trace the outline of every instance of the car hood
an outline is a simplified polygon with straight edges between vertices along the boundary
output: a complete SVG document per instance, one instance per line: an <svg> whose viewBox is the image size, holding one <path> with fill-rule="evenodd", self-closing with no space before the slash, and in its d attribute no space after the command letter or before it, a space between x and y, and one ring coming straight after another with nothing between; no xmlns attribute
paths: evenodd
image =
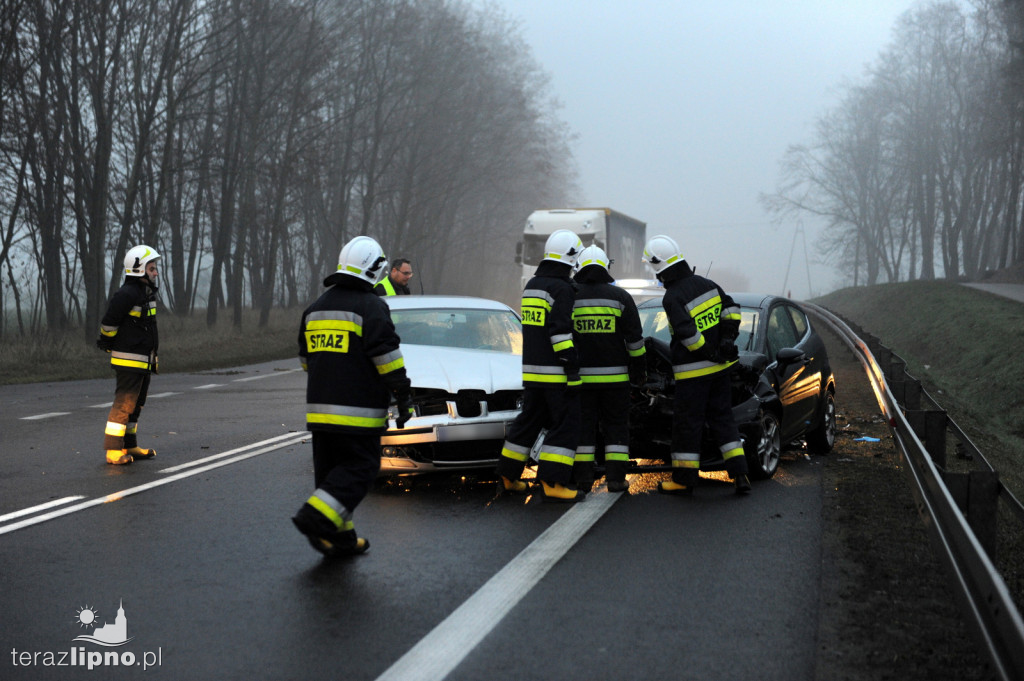
<svg viewBox="0 0 1024 681"><path fill-rule="evenodd" d="M489 394L502 390L522 390L522 356L502 352L404 344L400 346L412 387L443 390L453 394L461 390L482 390Z"/></svg>

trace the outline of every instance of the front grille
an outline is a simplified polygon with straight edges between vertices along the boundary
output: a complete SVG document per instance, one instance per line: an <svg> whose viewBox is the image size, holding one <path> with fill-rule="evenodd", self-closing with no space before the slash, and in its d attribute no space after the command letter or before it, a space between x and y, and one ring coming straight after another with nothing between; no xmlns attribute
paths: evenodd
<svg viewBox="0 0 1024 681"><path fill-rule="evenodd" d="M482 414L480 403L485 401L488 412L516 410L520 403L522 392L518 390L511 390L499 391L490 395L478 390L464 390L455 395L440 390L420 389L413 388L412 395L420 416L429 416L444 415L449 413L448 402L455 402L457 414L463 417L476 417Z"/></svg>

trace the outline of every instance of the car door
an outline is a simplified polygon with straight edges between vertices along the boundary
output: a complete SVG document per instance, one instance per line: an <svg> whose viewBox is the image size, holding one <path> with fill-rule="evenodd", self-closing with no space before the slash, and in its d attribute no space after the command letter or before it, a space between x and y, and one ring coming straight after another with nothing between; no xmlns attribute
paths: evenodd
<svg viewBox="0 0 1024 681"><path fill-rule="evenodd" d="M820 389L821 375L820 367L816 370L812 361L813 354L808 354L807 342L810 335L810 329L802 310L781 300L770 307L767 320L766 343L769 357L775 359L776 388L783 408L782 435L784 441L792 440L804 432L813 419Z"/></svg>

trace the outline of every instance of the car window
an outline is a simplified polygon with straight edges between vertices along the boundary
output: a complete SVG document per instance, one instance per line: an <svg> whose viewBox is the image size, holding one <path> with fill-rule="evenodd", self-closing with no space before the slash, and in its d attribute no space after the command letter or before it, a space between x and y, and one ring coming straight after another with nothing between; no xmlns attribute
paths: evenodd
<svg viewBox="0 0 1024 681"><path fill-rule="evenodd" d="M522 335L520 322L513 312L498 310L451 309L427 309L391 310L391 316L402 343L432 346L496 351L522 355Z"/></svg>
<svg viewBox="0 0 1024 681"><path fill-rule="evenodd" d="M803 339L806 334L809 327L808 321L802 309L787 304L787 309L793 321L798 340Z"/></svg>
<svg viewBox="0 0 1024 681"><path fill-rule="evenodd" d="M800 338L795 330L792 318L785 306L780 305L772 308L769 314L767 334L768 356L774 360L779 350L796 345Z"/></svg>
<svg viewBox="0 0 1024 681"><path fill-rule="evenodd" d="M760 310L749 308L741 308L741 317L738 337L735 342L738 349L742 351L754 351L753 339L756 328L757 329Z"/></svg>
<svg viewBox="0 0 1024 681"><path fill-rule="evenodd" d="M671 333L667 316L663 308L656 307L639 308L642 326L642 332L644 336L651 336L667 343L671 342ZM746 351L754 351L753 338L758 322L759 310L752 308L741 308L741 317L739 333L736 343L739 350Z"/></svg>
<svg viewBox="0 0 1024 681"><path fill-rule="evenodd" d="M650 336L668 343L671 341L671 332L669 327L667 315L662 307L650 307L648 308L639 309L642 326L642 332L645 337Z"/></svg>

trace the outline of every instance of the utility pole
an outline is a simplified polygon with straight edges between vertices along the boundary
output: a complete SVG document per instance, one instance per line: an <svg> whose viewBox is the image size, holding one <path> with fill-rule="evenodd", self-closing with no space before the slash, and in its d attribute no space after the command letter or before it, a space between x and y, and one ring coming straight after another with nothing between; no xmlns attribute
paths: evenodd
<svg viewBox="0 0 1024 681"><path fill-rule="evenodd" d="M807 275L808 291L808 297L812 297L811 280L807 252L805 232L802 223L802 219L797 221L788 261L784 283L782 289L782 295L789 296L787 289L788 282L793 256L795 249L798 235L800 236L803 247L805 266Z"/></svg>

